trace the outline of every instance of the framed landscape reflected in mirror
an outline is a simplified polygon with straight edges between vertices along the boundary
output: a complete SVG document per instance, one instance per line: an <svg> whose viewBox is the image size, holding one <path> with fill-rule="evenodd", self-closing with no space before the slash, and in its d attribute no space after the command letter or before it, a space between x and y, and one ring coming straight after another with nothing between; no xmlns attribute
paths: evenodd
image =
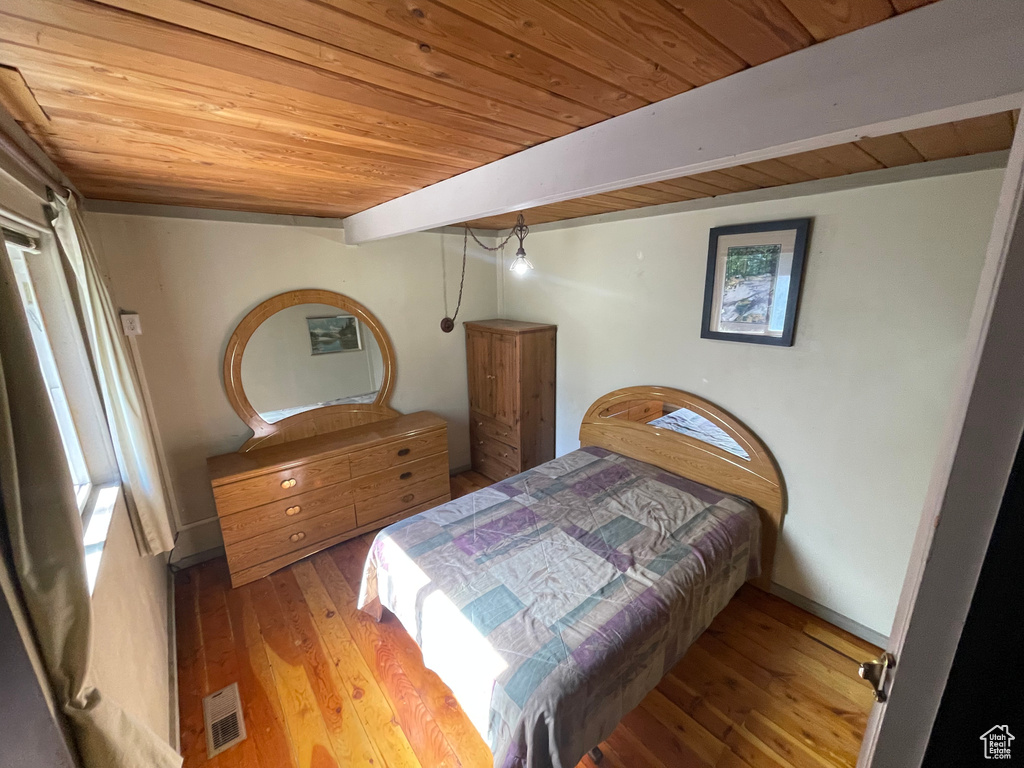
<svg viewBox="0 0 1024 768"><path fill-rule="evenodd" d="M307 323L309 332L312 355L318 355L362 350L363 346L358 321L351 315L338 315L323 317L307 317Z"/></svg>
<svg viewBox="0 0 1024 768"><path fill-rule="evenodd" d="M792 346L800 287L811 219L794 219L712 228L710 235L701 338L785 346Z"/></svg>

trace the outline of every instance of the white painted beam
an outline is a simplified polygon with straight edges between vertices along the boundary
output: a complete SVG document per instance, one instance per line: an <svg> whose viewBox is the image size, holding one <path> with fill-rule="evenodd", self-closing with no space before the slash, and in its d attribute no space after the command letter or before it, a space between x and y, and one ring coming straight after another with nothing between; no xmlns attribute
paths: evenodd
<svg viewBox="0 0 1024 768"><path fill-rule="evenodd" d="M358 243L505 213L622 188L853 141L865 135L879 135L1018 107L1024 86L1024 4L1021 0L945 0L817 45L523 151L348 217L344 222L347 243Z"/></svg>

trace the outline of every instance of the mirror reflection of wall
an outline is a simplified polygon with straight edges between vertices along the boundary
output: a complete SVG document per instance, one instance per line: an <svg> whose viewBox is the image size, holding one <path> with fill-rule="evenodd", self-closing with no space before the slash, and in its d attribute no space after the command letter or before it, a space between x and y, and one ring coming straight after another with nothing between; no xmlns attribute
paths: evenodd
<svg viewBox="0 0 1024 768"><path fill-rule="evenodd" d="M266 422L274 423L292 415L326 405L374 402L383 377L384 363L378 343L372 331L360 321L336 307L319 304L302 304L282 310L271 316L256 329L245 348L241 364L242 385L251 404Z"/></svg>

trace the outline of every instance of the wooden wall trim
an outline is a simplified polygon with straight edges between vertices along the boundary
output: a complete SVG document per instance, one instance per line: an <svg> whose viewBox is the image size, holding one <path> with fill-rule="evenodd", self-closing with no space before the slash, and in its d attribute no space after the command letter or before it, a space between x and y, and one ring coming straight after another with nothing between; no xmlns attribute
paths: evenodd
<svg viewBox="0 0 1024 768"><path fill-rule="evenodd" d="M214 221L285 226L300 226L343 230L342 219L335 217L324 217L229 210L191 206L128 202L88 198L82 202L87 213L144 216L209 221ZM458 234L462 235L462 230L458 229Z"/></svg>

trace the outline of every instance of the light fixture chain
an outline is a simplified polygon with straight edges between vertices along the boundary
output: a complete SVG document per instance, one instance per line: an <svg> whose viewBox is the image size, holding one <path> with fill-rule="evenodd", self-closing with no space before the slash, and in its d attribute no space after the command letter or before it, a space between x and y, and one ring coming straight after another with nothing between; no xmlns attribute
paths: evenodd
<svg viewBox="0 0 1024 768"><path fill-rule="evenodd" d="M441 243L442 271L443 300L444 302L444 316L448 317L447 286L446 253L445 250L445 236L442 234L440 239Z"/></svg>
<svg viewBox="0 0 1024 768"><path fill-rule="evenodd" d="M462 272L460 280L460 286L456 309L454 314L451 318L453 322L457 319L458 314L461 307L465 277L467 258L467 253L468 239L464 236L462 267ZM446 316L447 314L447 306L446 308Z"/></svg>
<svg viewBox="0 0 1024 768"><path fill-rule="evenodd" d="M495 247L490 247L481 242L469 227L465 228L473 238L475 242L487 251L497 251L502 247L510 240L514 233L515 232L511 230L509 234L502 243Z"/></svg>
<svg viewBox="0 0 1024 768"><path fill-rule="evenodd" d="M487 251L496 252L505 246L516 233L518 226L523 223L523 215L519 214L517 221L517 225L511 229L509 233L503 241L495 247L490 247L481 242L469 226L465 224L465 229L473 238L476 243Z"/></svg>

